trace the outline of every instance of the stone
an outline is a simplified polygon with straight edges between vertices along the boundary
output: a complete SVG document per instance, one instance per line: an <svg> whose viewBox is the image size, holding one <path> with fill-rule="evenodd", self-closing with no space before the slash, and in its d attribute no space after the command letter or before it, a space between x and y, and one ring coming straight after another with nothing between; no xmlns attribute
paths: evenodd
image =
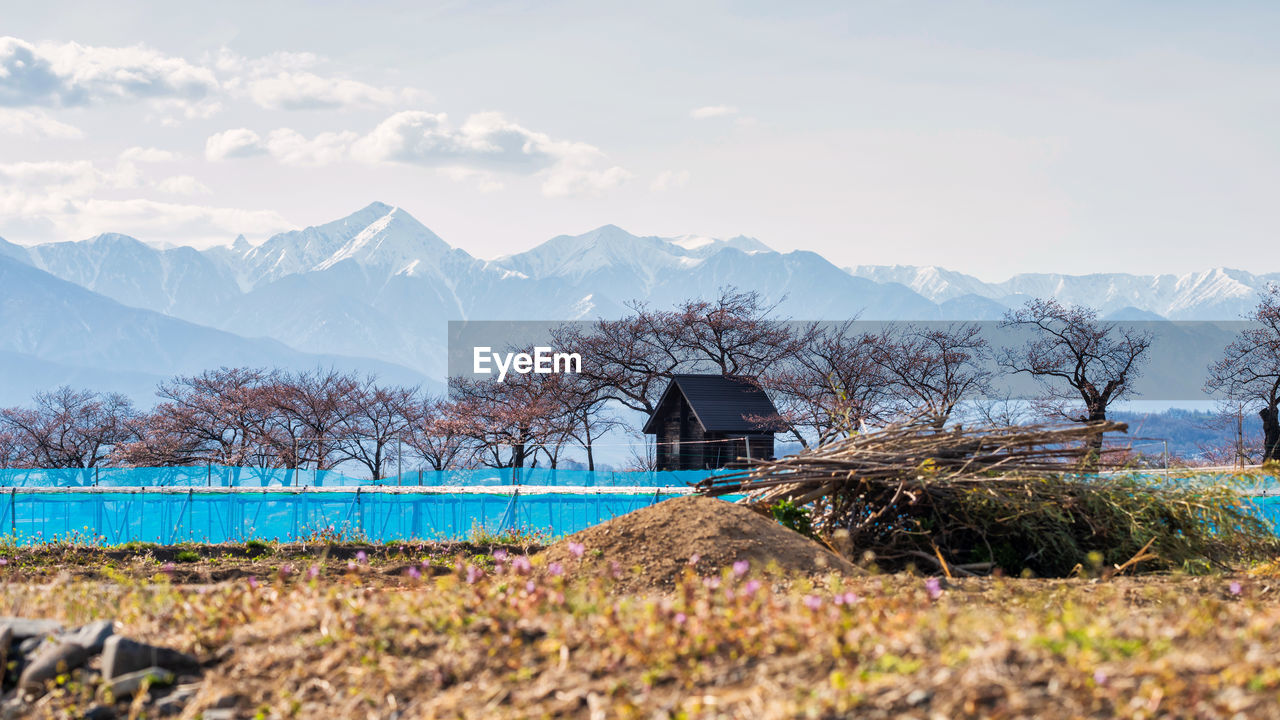
<svg viewBox="0 0 1280 720"><path fill-rule="evenodd" d="M74 642L83 646L95 655L102 652L106 640L114 634L114 621L108 619L91 622L61 636L60 640Z"/></svg>
<svg viewBox="0 0 1280 720"><path fill-rule="evenodd" d="M3 684L4 677L7 671L9 655L13 637L11 628L7 625L0 625L0 684Z"/></svg>
<svg viewBox="0 0 1280 720"><path fill-rule="evenodd" d="M0 720L15 720L27 714L27 704L23 701L21 697L14 696L0 704Z"/></svg>
<svg viewBox="0 0 1280 720"><path fill-rule="evenodd" d="M175 678L174 674L162 667L153 666L145 669L124 674L114 678L107 683L106 687L111 693L112 699L116 701L135 695L145 683L150 683L149 687L161 687L171 685Z"/></svg>
<svg viewBox="0 0 1280 720"><path fill-rule="evenodd" d="M64 629L62 624L56 621L45 619L32 619L17 617L0 617L0 625L9 626L14 641L20 642L29 638L43 638L61 633Z"/></svg>
<svg viewBox="0 0 1280 720"><path fill-rule="evenodd" d="M101 667L104 679L111 680L126 674L152 667L159 667L175 673L198 670L200 661L190 655L173 649L146 644L118 635L112 635L104 642Z"/></svg>
<svg viewBox="0 0 1280 720"><path fill-rule="evenodd" d="M203 720L238 720L238 716L236 710L229 708L215 708L204 710L200 716Z"/></svg>
<svg viewBox="0 0 1280 720"><path fill-rule="evenodd" d="M83 716L83 720L114 720L117 716L115 708L109 705L101 704L92 707L85 711Z"/></svg>
<svg viewBox="0 0 1280 720"><path fill-rule="evenodd" d="M39 653L30 658L19 679L19 688L24 692L43 696L45 689L45 684L59 675L80 667L91 657L91 653L83 646L72 642L60 642L53 645L44 647Z"/></svg>
<svg viewBox="0 0 1280 720"><path fill-rule="evenodd" d="M190 683L177 686L168 694L158 699L155 705L156 712L161 716L180 715L187 705L196 695L200 686L199 683Z"/></svg>

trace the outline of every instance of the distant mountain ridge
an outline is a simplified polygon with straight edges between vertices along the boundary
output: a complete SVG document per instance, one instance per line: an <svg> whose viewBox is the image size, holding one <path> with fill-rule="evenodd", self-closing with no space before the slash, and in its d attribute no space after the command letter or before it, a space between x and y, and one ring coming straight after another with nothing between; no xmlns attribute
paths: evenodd
<svg viewBox="0 0 1280 720"><path fill-rule="evenodd" d="M857 266L847 269L850 274L880 282L900 283L934 302L941 303L968 296L984 298L1010 308L1034 297L1052 297L1064 302L1089 305L1108 315L1131 308L1171 320L1237 320L1257 303L1259 293L1269 283L1280 283L1280 273L1257 274L1226 268L1184 274L1137 275L1122 273L1103 273L1077 276L1046 273L1019 274L1001 283L988 283L968 275L933 266Z"/></svg>
<svg viewBox="0 0 1280 720"><path fill-rule="evenodd" d="M759 291L784 316L806 320L983 320L999 318L1008 308L1036 296L1092 305L1116 319L1235 320L1252 307L1266 282L1280 282L1280 272L1262 276L1223 268L1175 276L1021 274L997 284L938 267L864 266L841 269L813 251L777 252L757 239L741 236L726 240L690 235L673 237L637 236L610 224L579 235L557 235L529 250L485 262L451 245L404 210L377 201L341 219L275 235L256 246L239 237L230 245L202 250L185 247L159 248L128 236L108 233L86 240L23 247L0 239L0 260L17 261L64 284L47 286L45 297L73 296L72 286L114 301L112 312L123 315L129 308L150 312L141 328L165 316L246 342L273 342L277 352L298 354L286 363L319 356L387 363L435 378L444 377L447 320L571 320L620 315L633 299L664 307L689 297L714 295L724 285ZM10 330L32 338L64 332L53 318L38 314ZM155 335L152 342L134 341L162 358L167 336ZM37 358L21 348L0 344L0 351ZM0 287L0 304L17 295L13 287ZM81 359L50 356L47 362L75 365ZM80 341L92 345L103 340L86 334ZM93 302L77 295L78 305Z"/></svg>

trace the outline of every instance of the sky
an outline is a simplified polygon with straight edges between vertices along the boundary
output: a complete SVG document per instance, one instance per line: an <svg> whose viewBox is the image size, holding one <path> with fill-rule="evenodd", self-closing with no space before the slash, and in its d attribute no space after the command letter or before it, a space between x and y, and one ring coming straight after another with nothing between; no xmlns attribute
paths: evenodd
<svg viewBox="0 0 1280 720"><path fill-rule="evenodd" d="M451 244L485 259L525 250L551 237L614 223L638 235L754 236L776 249L817 251L838 265L887 264L938 265L997 281L1019 272L1185 272L1225 266L1260 272L1280 271L1280 134L1274 129L1280 98L1280 5L1259 3L957 2L416 2L43 2L7 7L0 30L0 237L23 245L119 231L153 243L206 246L334 220L376 200L403 207Z"/></svg>

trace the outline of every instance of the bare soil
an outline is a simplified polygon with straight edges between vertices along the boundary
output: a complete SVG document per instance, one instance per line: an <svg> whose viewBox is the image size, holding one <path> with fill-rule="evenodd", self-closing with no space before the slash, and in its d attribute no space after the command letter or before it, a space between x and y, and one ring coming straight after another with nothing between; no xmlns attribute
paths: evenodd
<svg viewBox="0 0 1280 720"><path fill-rule="evenodd" d="M687 496L667 500L579 532L550 546L543 553L547 565L558 563L579 575L590 578L615 567L619 576L615 590L623 593L670 589L691 564L700 575L713 575L739 561L747 561L751 569L758 571L773 569L778 575L816 578L833 572L846 575L859 574L858 568L821 545L744 506L699 496ZM581 544L581 562L572 550Z"/></svg>

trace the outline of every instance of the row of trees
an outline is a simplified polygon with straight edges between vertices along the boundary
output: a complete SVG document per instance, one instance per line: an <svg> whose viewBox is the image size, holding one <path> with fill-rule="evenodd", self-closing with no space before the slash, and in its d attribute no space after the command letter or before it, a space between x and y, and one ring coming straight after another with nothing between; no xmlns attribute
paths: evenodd
<svg viewBox="0 0 1280 720"><path fill-rule="evenodd" d="M162 383L154 410L140 411L122 396L63 388L35 396L32 406L0 410L0 466L92 467L104 464L162 466L212 463L241 466L330 469L345 463L360 465L373 477L385 477L400 461L432 468L558 466L567 448L581 447L591 468L598 438L623 424L618 409L652 413L670 378L679 373L712 372L754 378L775 400L779 415L753 419L808 446L869 426L911 420L941 428L961 415L977 413L994 422L1016 422L1030 416L1088 422L1106 420L1108 407L1131 394L1153 340L1146 332L1101 321L1093 309L1036 299L1005 315L1003 326L1029 331L1022 345L995 350L971 322L940 325L888 324L871 332L854 323L830 324L782 322L757 293L726 289L714 300L690 300L668 310L635 303L626 317L560 327L554 332L557 349L582 355L580 374L510 374L503 383L465 378L450 379L450 399L429 397L416 388L383 386L373 377L328 370L295 373L249 368L223 368ZM1262 408L1266 459L1275 458L1280 440L1280 289L1271 288L1253 315L1256 327L1242 334L1210 370L1209 388L1238 403ZM991 402L996 373L1032 376L1042 389L1033 404Z"/></svg>

